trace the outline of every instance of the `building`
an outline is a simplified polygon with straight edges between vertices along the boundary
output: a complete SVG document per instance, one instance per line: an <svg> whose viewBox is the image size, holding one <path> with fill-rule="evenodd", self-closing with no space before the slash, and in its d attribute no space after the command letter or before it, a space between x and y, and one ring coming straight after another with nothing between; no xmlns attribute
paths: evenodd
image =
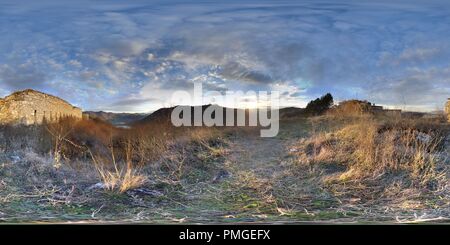
<svg viewBox="0 0 450 245"><path fill-rule="evenodd" d="M78 119L82 118L82 110L73 106L67 102L57 97L37 91L29 89L26 90L16 92L2 99L0 97L0 124L24 124L28 125L33 124L41 124L44 120L49 121L54 121L64 117L70 117Z"/></svg>
<svg viewBox="0 0 450 245"><path fill-rule="evenodd" d="M372 103L365 100L347 100L339 103L334 109L338 114L345 115L360 115L368 113L371 114L384 116L395 117L401 117L402 113L401 109L387 109L382 106L376 105Z"/></svg>
<svg viewBox="0 0 450 245"><path fill-rule="evenodd" d="M445 106L445 112L447 116L448 122L450 122L450 98L448 98Z"/></svg>

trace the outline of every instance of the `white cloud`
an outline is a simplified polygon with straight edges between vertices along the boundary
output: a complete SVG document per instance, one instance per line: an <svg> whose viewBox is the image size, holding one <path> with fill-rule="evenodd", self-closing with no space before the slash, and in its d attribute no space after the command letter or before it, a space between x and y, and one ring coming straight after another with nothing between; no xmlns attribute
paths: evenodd
<svg viewBox="0 0 450 245"><path fill-rule="evenodd" d="M357 93L375 99L375 103L396 104L399 93L404 93L409 102L430 107L447 92L450 86L444 72L450 56L448 40L450 33L449 9L436 3L394 2L343 1L338 4L327 1L256 2L204 3L179 3L113 2L108 0L99 2L63 3L57 1L23 4L12 3L4 4L0 10L0 52L6 55L0 57L0 89L10 90L25 86L65 91L62 85L76 92L85 105L99 107L110 104L112 100L136 94L136 99L149 99L139 93L155 87L166 92L156 95L166 96L175 89L190 86L193 79L201 78L207 87L221 90L232 89L269 89L278 83L289 89L285 103L303 102L330 91L338 98L350 98Z"/></svg>

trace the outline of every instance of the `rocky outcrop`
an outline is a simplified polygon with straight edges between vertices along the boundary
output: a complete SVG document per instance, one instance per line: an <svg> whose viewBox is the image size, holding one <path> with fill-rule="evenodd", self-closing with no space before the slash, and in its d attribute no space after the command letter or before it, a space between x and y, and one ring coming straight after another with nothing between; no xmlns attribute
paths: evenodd
<svg viewBox="0 0 450 245"><path fill-rule="evenodd" d="M14 93L0 100L0 124L15 124L19 123L28 125L33 124L40 124L45 120L50 121L54 121L64 117L72 117L78 119L82 118L82 110L73 106L67 102L57 97L34 90L28 89L29 90L19 91Z"/></svg>

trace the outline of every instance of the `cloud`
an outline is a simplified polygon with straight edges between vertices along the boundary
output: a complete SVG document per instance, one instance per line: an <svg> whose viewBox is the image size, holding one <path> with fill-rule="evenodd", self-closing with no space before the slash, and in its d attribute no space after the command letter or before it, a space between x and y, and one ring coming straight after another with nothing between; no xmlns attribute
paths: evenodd
<svg viewBox="0 0 450 245"><path fill-rule="evenodd" d="M295 92L288 95L291 97L298 97L304 95L304 93L300 92Z"/></svg>
<svg viewBox="0 0 450 245"><path fill-rule="evenodd" d="M81 4L49 0L38 4L30 0L26 4L10 3L1 5L0 12L0 52L6 55L0 56L0 91L10 91L27 87L51 91L71 98L85 108L107 108L113 100L124 104L127 110L142 109L140 102L144 102L157 88L160 93L155 95L167 100L174 90L191 88L194 81L201 81L207 90L265 90L282 88L291 104L301 104L328 92L341 99L363 96L376 103L397 105L402 104L401 97L409 103L431 108L447 94L450 84L444 75L450 56L448 40L450 33L450 11L446 2L432 1L426 3L385 1L374 3L367 1L290 1L280 2L231 1L224 3L186 3L182 1L147 2L143 1L117 2L109 0L93 2L82 0ZM122 98L134 98L130 102Z"/></svg>
<svg viewBox="0 0 450 245"><path fill-rule="evenodd" d="M132 99L127 99L119 100L111 104L112 107L121 107L119 106L129 107L138 106L155 101L155 99L149 98L130 98Z"/></svg>
<svg viewBox="0 0 450 245"><path fill-rule="evenodd" d="M69 64L77 68L81 68L82 66L81 62L76 60L69 60L68 64Z"/></svg>
<svg viewBox="0 0 450 245"><path fill-rule="evenodd" d="M99 44L99 52L104 55L108 55L116 57L123 57L136 56L141 54L149 46L145 41L141 40L114 39L111 40L107 40Z"/></svg>
<svg viewBox="0 0 450 245"><path fill-rule="evenodd" d="M445 60L450 54L449 50L450 46L446 43L445 44L441 43L437 44L435 43L431 43L424 47L412 47L406 48L400 52L385 52L381 53L380 58L379 64L383 66L400 66L421 65L428 64L432 65L442 60Z"/></svg>
<svg viewBox="0 0 450 245"><path fill-rule="evenodd" d="M394 79L381 78L372 89L368 90L368 97L375 100L382 101L382 103L393 106L422 110L441 108L448 97L450 93L450 87L448 86L450 83L450 67L434 67L427 69L409 69L402 75Z"/></svg>
<svg viewBox="0 0 450 245"><path fill-rule="evenodd" d="M411 60L415 61L416 60L425 60L431 58L436 55L440 52L440 50L436 48L420 48L418 49L407 49L402 52L399 56L399 59L408 61Z"/></svg>
<svg viewBox="0 0 450 245"><path fill-rule="evenodd" d="M231 62L225 64L219 68L218 75L226 79L238 80L246 82L266 84L273 82L273 80L271 76L260 71L251 70L236 62Z"/></svg>
<svg viewBox="0 0 450 245"><path fill-rule="evenodd" d="M27 63L21 64L17 66L13 67L7 64L0 65L0 81L3 86L11 91L24 89L31 88L40 88L44 87L46 82L48 78L46 74L36 69L32 64Z"/></svg>

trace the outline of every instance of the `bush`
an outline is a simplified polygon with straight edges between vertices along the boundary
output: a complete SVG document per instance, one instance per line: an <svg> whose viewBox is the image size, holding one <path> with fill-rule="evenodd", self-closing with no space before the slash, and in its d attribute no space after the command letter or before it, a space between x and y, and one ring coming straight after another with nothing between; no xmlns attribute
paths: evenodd
<svg viewBox="0 0 450 245"><path fill-rule="evenodd" d="M52 140L51 137L47 132L42 126L37 126L33 125L29 126L23 125L2 125L0 128L0 151L13 153L14 152L24 150L31 150L37 153L42 154L48 154L51 150L51 144Z"/></svg>
<svg viewBox="0 0 450 245"><path fill-rule="evenodd" d="M333 104L333 98L331 94L329 93L327 93L327 94L321 97L311 101L308 103L305 109L305 112L310 115L320 115L322 114L330 108Z"/></svg>

